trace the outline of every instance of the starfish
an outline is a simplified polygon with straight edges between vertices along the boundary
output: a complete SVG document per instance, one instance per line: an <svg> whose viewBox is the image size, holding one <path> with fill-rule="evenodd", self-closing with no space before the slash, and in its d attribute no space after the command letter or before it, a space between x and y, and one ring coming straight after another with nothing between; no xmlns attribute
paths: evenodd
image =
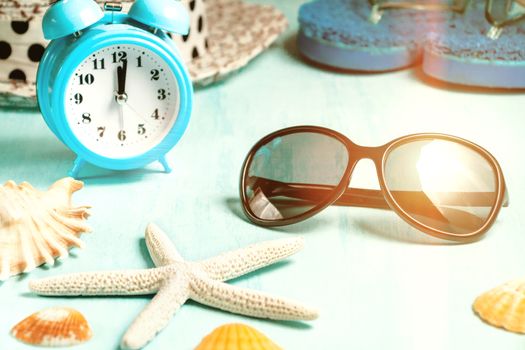
<svg viewBox="0 0 525 350"><path fill-rule="evenodd" d="M145 239L149 253L156 267L149 269L79 273L30 281L29 286L32 291L40 295L50 296L119 296L156 294L127 330L121 341L121 349L141 349L161 331L180 307L189 299L223 310L247 316L280 320L311 320L317 318L318 314L316 310L303 306L296 302L252 290L230 285L224 282L274 263L287 257L302 249L304 243L302 238L288 238L259 243L198 262L185 261L164 232L154 224L149 224L146 230Z"/></svg>

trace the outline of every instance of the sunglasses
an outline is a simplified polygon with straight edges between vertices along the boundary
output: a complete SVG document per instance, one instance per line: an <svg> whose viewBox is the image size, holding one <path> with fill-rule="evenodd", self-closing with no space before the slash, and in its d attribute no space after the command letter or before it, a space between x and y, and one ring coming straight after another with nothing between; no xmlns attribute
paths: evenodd
<svg viewBox="0 0 525 350"><path fill-rule="evenodd" d="M473 143L457 137L440 134L417 134L401 137L379 147L367 147L356 145L345 136L333 130L315 126L297 126L276 131L262 138L249 152L243 166L240 184L240 193L245 214L254 223L266 227L288 225L302 221L316 214L330 205L366 207L392 210L408 223L423 232L439 238L462 242L470 242L479 238L492 226L502 206L508 205L505 183L501 168L496 160L488 151ZM349 188L352 172L361 159L371 159L375 165L381 190Z"/></svg>

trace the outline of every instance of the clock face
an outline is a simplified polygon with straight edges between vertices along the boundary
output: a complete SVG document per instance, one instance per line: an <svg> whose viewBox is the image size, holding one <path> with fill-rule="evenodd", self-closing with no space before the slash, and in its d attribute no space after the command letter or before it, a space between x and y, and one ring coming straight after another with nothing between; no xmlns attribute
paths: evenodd
<svg viewBox="0 0 525 350"><path fill-rule="evenodd" d="M142 155L156 146L165 138L174 125L180 107L179 88L174 74L166 62L156 53L137 45L112 45L94 52L76 68L67 85L65 96L65 110L68 123L76 138L89 150L103 157L119 159Z"/></svg>

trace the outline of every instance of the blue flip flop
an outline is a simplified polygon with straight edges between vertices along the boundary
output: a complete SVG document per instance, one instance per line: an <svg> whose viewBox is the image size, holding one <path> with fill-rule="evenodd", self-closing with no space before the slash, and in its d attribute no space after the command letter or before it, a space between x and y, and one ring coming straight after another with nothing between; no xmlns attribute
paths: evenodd
<svg viewBox="0 0 525 350"><path fill-rule="evenodd" d="M426 33L434 24L443 22L450 15L448 11L425 11L410 9L402 9L390 10L381 17L377 16L368 0L317 0L301 6L299 13L300 29L298 35L298 47L301 53L308 59L322 65L348 70L377 72L394 70L413 65L421 58L422 49ZM381 19L375 23L371 20L374 16Z"/></svg>
<svg viewBox="0 0 525 350"><path fill-rule="evenodd" d="M493 88L506 88L510 89L525 88L525 20L512 22L504 26L494 25L494 19L490 24L485 14L485 9L492 1L472 0L469 6L463 15L453 15L443 27L442 30L431 33L424 49L423 66L424 73L434 78L444 81L463 85ZM524 12L525 8L519 9L516 3L513 10ZM515 14L508 15L516 19L522 16Z"/></svg>

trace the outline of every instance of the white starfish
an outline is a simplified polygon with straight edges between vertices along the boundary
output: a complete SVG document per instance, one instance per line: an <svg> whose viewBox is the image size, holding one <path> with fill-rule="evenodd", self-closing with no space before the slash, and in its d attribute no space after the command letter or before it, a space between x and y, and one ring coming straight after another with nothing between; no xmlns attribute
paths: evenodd
<svg viewBox="0 0 525 350"><path fill-rule="evenodd" d="M259 292L222 283L229 280L274 263L291 255L302 249L304 244L302 238L292 238L270 241L252 245L245 248L222 254L216 257L198 262L188 262L183 260L170 240L156 225L150 224L146 230L146 245L156 268L137 270L79 273L29 282L30 289L40 295L55 296L92 296L157 294L133 322L123 337L121 344L122 349L141 349L160 331L166 326L173 315L190 298L200 303L227 311L248 316L281 320L311 320L317 318L318 314L316 310L302 306L298 303Z"/></svg>

